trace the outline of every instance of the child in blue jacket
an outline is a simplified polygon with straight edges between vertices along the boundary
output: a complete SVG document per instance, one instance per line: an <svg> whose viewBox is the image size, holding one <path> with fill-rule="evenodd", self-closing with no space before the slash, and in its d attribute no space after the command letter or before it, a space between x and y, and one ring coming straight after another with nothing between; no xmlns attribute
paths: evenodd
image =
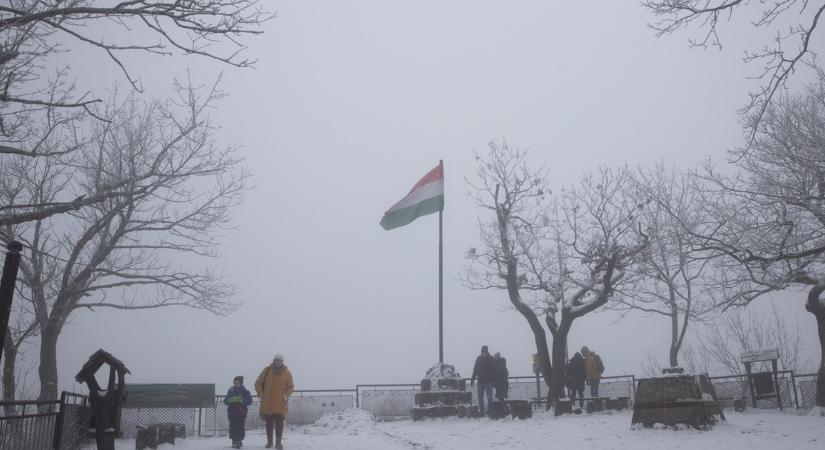
<svg viewBox="0 0 825 450"><path fill-rule="evenodd" d="M229 388L226 396L223 401L227 406L227 411L229 422L229 436L232 441L232 447L238 449L242 448L242 442L245 436L245 422L248 408L252 403L251 393L243 386L243 376L236 376L233 380L233 386Z"/></svg>

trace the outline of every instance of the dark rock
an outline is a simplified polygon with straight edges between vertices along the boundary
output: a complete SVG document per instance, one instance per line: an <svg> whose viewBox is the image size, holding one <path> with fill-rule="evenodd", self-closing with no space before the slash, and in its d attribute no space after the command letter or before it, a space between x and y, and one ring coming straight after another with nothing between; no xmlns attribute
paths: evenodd
<svg viewBox="0 0 825 450"><path fill-rule="evenodd" d="M558 399L554 404L554 416L560 416L564 414L572 414L572 402L568 399Z"/></svg>
<svg viewBox="0 0 825 450"><path fill-rule="evenodd" d="M530 401L526 400L508 400L506 402L510 410L511 414L513 418L526 419L532 417L532 405Z"/></svg>

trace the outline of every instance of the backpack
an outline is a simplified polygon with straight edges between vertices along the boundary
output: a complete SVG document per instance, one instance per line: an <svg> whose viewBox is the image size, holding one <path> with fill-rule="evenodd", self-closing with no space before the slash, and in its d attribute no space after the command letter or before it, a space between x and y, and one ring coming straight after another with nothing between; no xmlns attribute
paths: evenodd
<svg viewBox="0 0 825 450"><path fill-rule="evenodd" d="M596 355L597 363L597 370L601 375L604 371L604 365L599 355Z"/></svg>

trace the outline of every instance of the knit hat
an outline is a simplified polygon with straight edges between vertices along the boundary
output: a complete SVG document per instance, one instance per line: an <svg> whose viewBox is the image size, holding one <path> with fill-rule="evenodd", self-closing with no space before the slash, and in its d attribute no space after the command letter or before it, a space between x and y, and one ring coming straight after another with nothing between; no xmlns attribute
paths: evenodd
<svg viewBox="0 0 825 450"><path fill-rule="evenodd" d="M238 381L241 383L239 384L243 384L244 378L243 376L236 376L235 378L234 376L233 382Z"/></svg>
<svg viewBox="0 0 825 450"><path fill-rule="evenodd" d="M274 356L273 361L275 360L279 360L284 361L285 359L283 355L279 353Z"/></svg>

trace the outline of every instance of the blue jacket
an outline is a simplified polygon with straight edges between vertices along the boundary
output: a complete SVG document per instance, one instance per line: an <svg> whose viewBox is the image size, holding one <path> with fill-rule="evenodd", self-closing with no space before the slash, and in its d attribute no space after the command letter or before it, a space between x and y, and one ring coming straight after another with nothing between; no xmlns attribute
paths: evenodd
<svg viewBox="0 0 825 450"><path fill-rule="evenodd" d="M223 401L228 406L228 410L232 410L235 407L242 406L244 410L252 404L252 397L250 392L243 386L239 387L231 386L229 389Z"/></svg>

